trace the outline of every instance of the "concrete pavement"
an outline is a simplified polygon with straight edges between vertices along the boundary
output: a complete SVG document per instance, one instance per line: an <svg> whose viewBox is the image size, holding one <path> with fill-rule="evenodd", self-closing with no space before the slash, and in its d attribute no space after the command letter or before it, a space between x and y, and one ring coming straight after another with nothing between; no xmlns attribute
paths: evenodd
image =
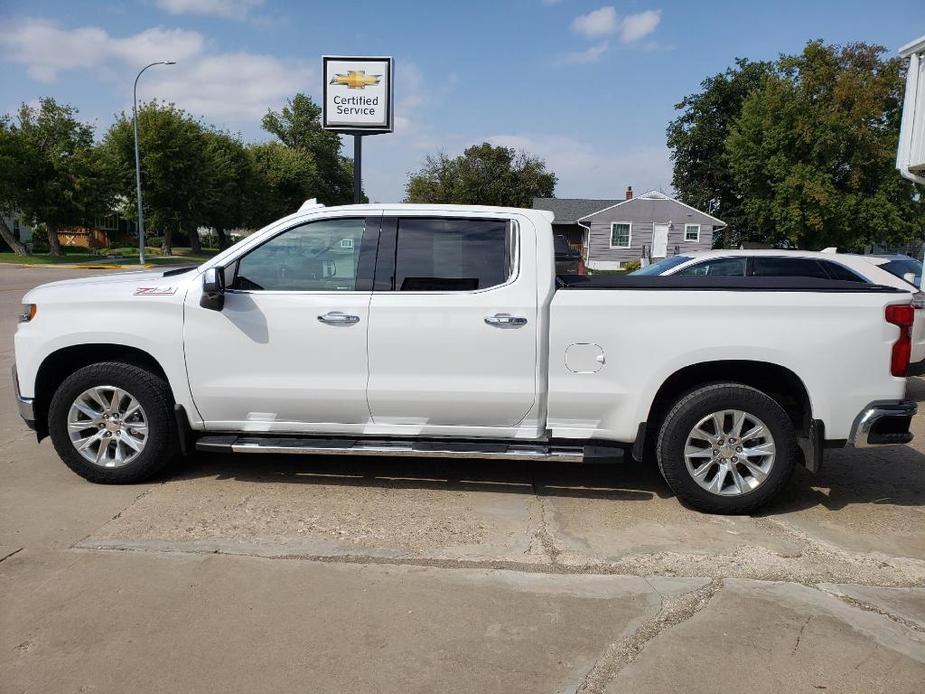
<svg viewBox="0 0 925 694"><path fill-rule="evenodd" d="M75 476L17 420L9 381L0 378L0 558L0 681L4 692L466 691L645 692L676 690L919 692L925 677L925 434L925 415L916 417L914 446L833 453L818 477L801 471L777 505L755 518L704 516L688 510L672 498L654 469L634 464L566 465L429 460L196 456L155 484L122 487L94 486ZM29 285L87 273L54 269L0 269L0 373L9 367L18 301ZM910 396L925 400L925 381L911 379Z"/></svg>

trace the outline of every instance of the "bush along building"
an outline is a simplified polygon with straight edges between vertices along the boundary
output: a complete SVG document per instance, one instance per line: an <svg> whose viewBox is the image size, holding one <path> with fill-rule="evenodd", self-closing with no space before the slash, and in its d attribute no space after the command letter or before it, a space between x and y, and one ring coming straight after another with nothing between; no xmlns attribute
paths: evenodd
<svg viewBox="0 0 925 694"><path fill-rule="evenodd" d="M615 270L624 268L628 263L641 262L645 264L673 255L712 249L714 233L727 226L723 221L657 191L651 191L637 197L633 195L632 187L628 187L623 200L606 200L551 198L533 198L533 208L552 211L555 216L553 223L553 233L565 235L571 246L580 250L588 267L593 270Z"/></svg>

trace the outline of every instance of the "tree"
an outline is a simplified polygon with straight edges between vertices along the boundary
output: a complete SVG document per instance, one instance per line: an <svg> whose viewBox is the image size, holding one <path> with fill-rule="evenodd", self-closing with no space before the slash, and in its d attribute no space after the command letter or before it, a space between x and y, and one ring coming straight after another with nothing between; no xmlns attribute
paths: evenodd
<svg viewBox="0 0 925 694"><path fill-rule="evenodd" d="M197 226L206 221L207 202L203 196L210 176L205 127L186 112L172 104L150 102L141 105L138 112L139 138L141 153L142 197L145 210L146 231L153 230L163 233L161 246L164 254L172 253L174 231L191 230L191 242L195 248L198 243ZM104 137L104 148L115 172L119 193L125 202L123 212L127 218L136 218L136 198L134 146L132 117L122 112Z"/></svg>
<svg viewBox="0 0 925 694"><path fill-rule="evenodd" d="M312 197L321 185L320 176L315 161L309 153L299 148L291 148L277 142L268 142L250 146L248 150L253 176L254 191L259 191L251 197L248 221L252 226L259 227L275 219L295 212L306 199Z"/></svg>
<svg viewBox="0 0 925 694"><path fill-rule="evenodd" d="M19 182L22 177L21 169L24 165L24 154L22 150L22 141L15 136L9 117L0 117L0 236L16 255L23 256L27 255L26 247L13 233L8 227L3 215L11 215L20 212L17 200L21 191Z"/></svg>
<svg viewBox="0 0 925 694"><path fill-rule="evenodd" d="M767 62L752 62L739 57L734 67L704 80L701 84L701 91L684 97L674 108L683 112L667 127L667 142L673 162L672 184L680 200L698 209L708 211L728 223L723 232L723 240L728 244L737 244L740 240L744 218L742 206L743 196L731 171L725 144L731 127L740 114L743 102L762 82L772 70L772 64Z"/></svg>
<svg viewBox="0 0 925 694"><path fill-rule="evenodd" d="M913 183L903 179L894 171L904 81L903 66L898 58L883 59L884 48L860 43L834 47L812 40L799 55L781 57L774 72L747 96L726 140L726 154L736 186L742 197L744 225L748 232L776 244L789 244L804 248L840 247L845 250L857 250L874 241L902 242L922 237L925 226L925 202Z"/></svg>
<svg viewBox="0 0 925 694"><path fill-rule="evenodd" d="M269 110L262 120L263 129L276 136L283 145L304 153L312 159L317 175L315 186L308 197L316 197L322 204L331 205L351 203L353 198L353 161L341 155L341 137L336 133L322 129L321 123L321 108L308 96L298 92L279 112Z"/></svg>
<svg viewBox="0 0 925 694"><path fill-rule="evenodd" d="M226 230L245 225L248 221L254 196L254 172L253 161L241 140L227 133L213 130L205 130L204 135L206 142L205 152L208 160L208 176L201 194L205 223L215 228L221 250L228 246Z"/></svg>
<svg viewBox="0 0 925 694"><path fill-rule="evenodd" d="M531 207L533 197L553 197L557 176L547 171L544 161L507 147L484 143L467 148L461 156L450 158L443 153L426 157L423 169L411 175L406 185L406 202L413 202L497 205L502 206Z"/></svg>
<svg viewBox="0 0 925 694"><path fill-rule="evenodd" d="M12 124L4 137L8 148L12 147L17 163L14 170L9 205L15 206L32 224L43 223L47 226L50 254L60 255L58 232L64 226L91 222L95 217L107 211L111 195L110 179L94 142L93 128L78 121L74 107L57 104L52 98L43 98L38 109L24 104L20 108L17 123Z"/></svg>

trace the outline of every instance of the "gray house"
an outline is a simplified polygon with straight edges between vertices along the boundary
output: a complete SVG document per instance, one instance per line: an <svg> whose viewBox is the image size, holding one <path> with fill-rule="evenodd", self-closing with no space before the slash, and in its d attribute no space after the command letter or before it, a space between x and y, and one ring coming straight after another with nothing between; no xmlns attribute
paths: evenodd
<svg viewBox="0 0 925 694"><path fill-rule="evenodd" d="M549 209L555 213L554 232L566 234L572 244L580 248L589 269L608 270L622 269L627 263L634 261L651 262L669 256L712 248L714 233L726 226L723 221L654 190L634 198L631 188L627 188L626 199L615 201L587 200L580 201L545 198L534 199L534 208ZM559 213L581 208L597 207L582 214L569 214L563 219L559 219Z"/></svg>

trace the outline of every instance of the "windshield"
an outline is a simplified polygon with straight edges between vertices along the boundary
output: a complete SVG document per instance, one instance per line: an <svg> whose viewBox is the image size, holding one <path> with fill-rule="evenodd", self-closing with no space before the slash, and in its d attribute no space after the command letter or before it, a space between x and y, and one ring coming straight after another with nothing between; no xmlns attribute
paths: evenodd
<svg viewBox="0 0 925 694"><path fill-rule="evenodd" d="M879 267L902 279L907 279L903 276L911 272L915 277L913 284L917 287L920 286L923 266L921 262L910 257L900 258L892 259Z"/></svg>
<svg viewBox="0 0 925 694"><path fill-rule="evenodd" d="M669 270L692 259L690 256L677 255L663 259L657 262L630 273L630 275L654 276L663 274Z"/></svg>

